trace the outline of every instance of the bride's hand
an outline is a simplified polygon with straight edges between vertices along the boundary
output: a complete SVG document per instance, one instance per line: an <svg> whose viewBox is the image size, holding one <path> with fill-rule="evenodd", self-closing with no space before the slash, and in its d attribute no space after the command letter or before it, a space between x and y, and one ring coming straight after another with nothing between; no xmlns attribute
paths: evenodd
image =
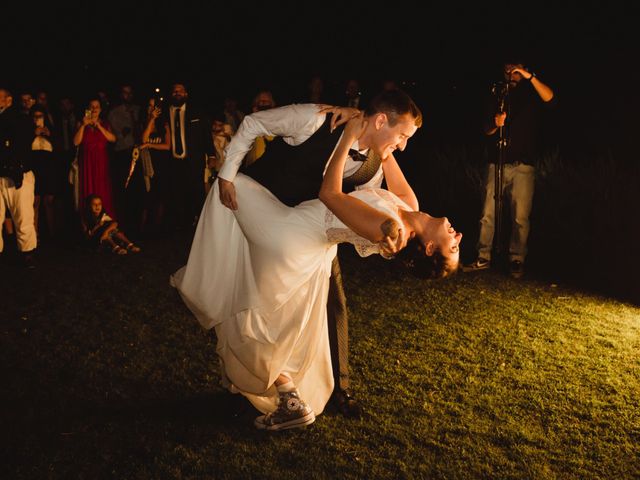
<svg viewBox="0 0 640 480"><path fill-rule="evenodd" d="M233 210L237 210L238 206L236 200L236 196L235 187L233 183L226 180L218 176L217 180L219 184L219 194L221 202L227 207Z"/></svg>
<svg viewBox="0 0 640 480"><path fill-rule="evenodd" d="M357 115L348 120L343 133L343 137L349 140L349 141L353 141L361 137L367 125L367 121L364 116L364 112L359 112Z"/></svg>
<svg viewBox="0 0 640 480"><path fill-rule="evenodd" d="M362 113L358 108L334 106L325 104L317 104L320 109L319 113L323 114L329 113L333 113L330 129L332 133L335 128L341 125L347 123L351 119L357 116Z"/></svg>
<svg viewBox="0 0 640 480"><path fill-rule="evenodd" d="M337 108L334 106L329 104L325 104L317 103L316 106L320 109L319 113L323 114L324 113L333 113L335 108Z"/></svg>

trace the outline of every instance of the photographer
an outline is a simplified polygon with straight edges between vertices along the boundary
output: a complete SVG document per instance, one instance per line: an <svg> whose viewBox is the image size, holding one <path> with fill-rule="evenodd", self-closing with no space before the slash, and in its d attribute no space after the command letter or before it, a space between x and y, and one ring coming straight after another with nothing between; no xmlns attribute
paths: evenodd
<svg viewBox="0 0 640 480"><path fill-rule="evenodd" d="M540 142L539 137L543 119L543 110L554 104L554 92L521 62L511 61L503 64L504 82L497 83L492 90L491 105L484 130L495 149L489 153L489 166L486 179L486 192L481 220L477 259L473 263L463 266L465 271L483 270L489 267L491 262L496 211L495 205L496 165L499 154L502 160L501 182L503 195L508 191L510 198L511 222L511 230L508 254L509 258L509 272L514 279L523 277L529 230L529 216L531 211L534 189L535 172L534 161L539 154Z"/></svg>

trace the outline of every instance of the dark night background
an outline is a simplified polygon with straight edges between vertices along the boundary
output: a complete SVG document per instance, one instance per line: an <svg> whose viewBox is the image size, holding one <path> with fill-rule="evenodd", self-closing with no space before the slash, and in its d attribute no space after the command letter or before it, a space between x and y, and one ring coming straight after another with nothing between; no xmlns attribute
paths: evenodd
<svg viewBox="0 0 640 480"><path fill-rule="evenodd" d="M370 2L209 2L57 2L41 6L15 7L4 15L2 34L4 55L1 82L15 89L47 89L53 97L64 92L81 99L101 88L114 94L121 81L133 82L139 101L156 86L164 88L176 78L188 82L193 98L214 109L225 95L234 95L246 107L258 87L270 87L281 105L301 98L310 75L318 72L332 90L339 90L350 76L360 79L365 95L375 93L383 79L396 78L417 98L428 120L420 135L449 135L460 139L476 132L479 102L499 75L499 65L505 55L519 55L555 90L561 102L561 136L614 144L627 143L627 133L637 131L637 30L629 4L586 2L564 5L524 2L493 2L474 5L433 6L429 3L393 2L377 8Z"/></svg>
<svg viewBox="0 0 640 480"><path fill-rule="evenodd" d="M136 85L139 100L155 86L165 87L173 79L185 79L198 100L210 104L229 93L247 103L260 85L272 88L281 104L296 100L303 94L308 79L314 72L322 75L330 86L342 86L344 80L353 76L361 80L366 94L377 89L381 80L391 78L410 82L412 93L422 102L429 128L446 126L451 132L466 124L474 112L474 100L485 94L490 84L499 78L498 67L505 54L518 54L557 91L569 123L592 128L604 136L619 135L631 118L619 117L632 102L637 102L636 73L637 35L631 8L625 4L583 2L572 6L525 2L492 2L474 6L434 6L429 3L393 2L377 8L370 2L213 2L56 2L39 7L17 8L4 14L2 82L16 88L46 88L53 94L65 92L83 97L99 88L114 91L122 80Z"/></svg>

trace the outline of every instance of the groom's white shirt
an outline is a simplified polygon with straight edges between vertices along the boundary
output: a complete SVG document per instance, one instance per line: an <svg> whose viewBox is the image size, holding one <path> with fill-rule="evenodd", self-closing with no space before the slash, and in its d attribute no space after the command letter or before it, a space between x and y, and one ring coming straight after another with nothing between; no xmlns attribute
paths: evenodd
<svg viewBox="0 0 640 480"><path fill-rule="evenodd" d="M326 114L319 114L320 107L315 104L295 104L257 112L245 117L227 148L225 161L217 176L229 181L233 182L245 156L252 146L256 138L262 136L280 136L287 143L294 146L299 145L312 136L325 122ZM371 187L380 188L383 180L383 172L381 166L372 179L365 184L355 187L358 189ZM363 162L355 161L348 156L344 172L344 177L348 177L360 168ZM359 150L357 140L351 148ZM340 139L336 138L336 147ZM366 154L366 150L360 152ZM305 161L302 157L299 161ZM326 158L327 164L330 158Z"/></svg>

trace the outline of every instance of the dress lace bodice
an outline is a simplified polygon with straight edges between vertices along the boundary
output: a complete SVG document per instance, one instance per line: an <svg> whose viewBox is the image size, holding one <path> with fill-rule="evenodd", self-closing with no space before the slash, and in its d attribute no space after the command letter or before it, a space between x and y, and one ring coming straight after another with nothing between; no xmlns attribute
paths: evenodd
<svg viewBox="0 0 640 480"><path fill-rule="evenodd" d="M333 243L348 243L352 244L360 256L364 257L380 253L378 244L372 242L358 235L347 227L328 209L325 215L325 229L328 240ZM400 226L402 223L397 209L410 210L410 207L395 195L387 190L371 188L372 189L357 190L349 194L358 198L374 208L390 216L397 221Z"/></svg>

